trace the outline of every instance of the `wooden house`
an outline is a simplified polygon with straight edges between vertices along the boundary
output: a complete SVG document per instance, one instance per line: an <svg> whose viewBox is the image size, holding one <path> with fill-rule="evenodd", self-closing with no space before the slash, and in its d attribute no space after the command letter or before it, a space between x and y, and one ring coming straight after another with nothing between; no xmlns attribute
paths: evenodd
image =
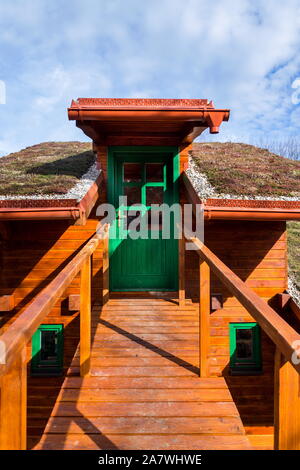
<svg viewBox="0 0 300 470"><path fill-rule="evenodd" d="M192 142L206 129L217 134L222 123L229 119L229 110L215 108L211 101L197 99L100 99L73 100L67 115L91 140L98 172L87 192L78 199L61 195L61 184L54 197L29 197L26 187L36 191L31 185L31 169L25 176L23 197L0 198L0 310L2 325L0 340L0 449L251 449L255 448L300 449L299 362L298 358L300 309L286 291L288 278L286 220L300 220L300 201L283 199L202 197L189 175L189 159L198 149ZM156 239L124 239L110 237L112 227L102 223L97 207L106 202L116 208L115 226L128 228L129 216L124 207L118 205L119 195L128 197L128 207L139 203L148 209L151 204L192 204L195 218L200 212L204 225L204 243L191 232L182 239L162 239L159 225ZM50 162L34 174L70 174L73 158L88 151L85 144L79 144L66 155L63 151L59 171ZM42 147L36 147L18 160L21 167L31 151L35 152L37 167ZM187 251L185 243L192 243L195 249Z"/></svg>

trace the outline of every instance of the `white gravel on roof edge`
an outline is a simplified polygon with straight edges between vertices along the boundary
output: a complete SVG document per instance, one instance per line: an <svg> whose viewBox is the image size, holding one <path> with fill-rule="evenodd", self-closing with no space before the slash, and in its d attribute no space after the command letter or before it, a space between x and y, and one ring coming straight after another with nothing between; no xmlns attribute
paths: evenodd
<svg viewBox="0 0 300 470"><path fill-rule="evenodd" d="M199 196L203 201L210 198L219 199L232 199L255 200L285 201L299 201L300 199L299 197L272 196L249 196L241 194L239 195L234 195L223 193L218 193L208 180L205 174L200 172L199 168L195 162L192 157L189 157L189 167L185 172Z"/></svg>
<svg viewBox="0 0 300 470"><path fill-rule="evenodd" d="M288 287L287 291L291 296L297 305L300 307L300 291L295 282L293 275L290 275L288 279Z"/></svg>
<svg viewBox="0 0 300 470"><path fill-rule="evenodd" d="M9 195L5 196L0 196L0 200L26 200L30 199L32 200L47 199L51 200L60 199L75 199L79 201L83 198L90 188L93 183L95 182L101 171L97 168L97 164L93 163L85 174L83 174L79 181L65 194L41 194L22 196L18 195L14 196Z"/></svg>

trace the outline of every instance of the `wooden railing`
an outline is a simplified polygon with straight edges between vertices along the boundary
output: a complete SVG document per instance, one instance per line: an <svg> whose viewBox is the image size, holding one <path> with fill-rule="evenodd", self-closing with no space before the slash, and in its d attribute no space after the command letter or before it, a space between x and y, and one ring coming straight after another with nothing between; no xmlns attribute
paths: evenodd
<svg viewBox="0 0 300 470"><path fill-rule="evenodd" d="M108 229L104 228L85 244L85 245L48 285L31 303L25 310L0 337L0 345L3 355L0 366L0 449L6 449L17 450L26 449L26 430L27 426L26 409L27 399L26 395L27 367L26 346L37 329L78 273L80 272L80 372L81 376L89 375L90 367L91 341L91 287L92 255L98 246L100 238L104 238L107 246ZM108 272L108 263L106 259L106 271Z"/></svg>
<svg viewBox="0 0 300 470"><path fill-rule="evenodd" d="M297 349L300 350L300 336L285 320L251 289L206 246L198 239L191 236L186 239L194 243L199 259L199 300L200 342L200 376L205 377L209 376L208 364L210 329L210 272L212 271L256 321L276 345L274 391L275 400L274 404L275 420L275 449L300 449L300 390L299 386L300 360L297 360ZM185 266L182 260L181 265Z"/></svg>

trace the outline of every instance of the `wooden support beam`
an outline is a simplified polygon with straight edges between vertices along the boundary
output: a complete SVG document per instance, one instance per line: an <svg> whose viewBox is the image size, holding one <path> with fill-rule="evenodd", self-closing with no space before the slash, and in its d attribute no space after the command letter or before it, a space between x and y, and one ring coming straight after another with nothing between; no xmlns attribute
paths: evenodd
<svg viewBox="0 0 300 470"><path fill-rule="evenodd" d="M0 377L0 450L26 450L27 406L27 374L26 351L26 346L24 345L21 351L17 354L13 363L8 373Z"/></svg>
<svg viewBox="0 0 300 470"><path fill-rule="evenodd" d="M78 294L70 294L68 298L68 310L71 311L79 311L80 309L80 295Z"/></svg>
<svg viewBox="0 0 300 470"><path fill-rule="evenodd" d="M91 341L91 257L88 257L83 266L81 270L80 289L80 373L81 377L88 375L90 372Z"/></svg>
<svg viewBox="0 0 300 470"><path fill-rule="evenodd" d="M275 450L300 450L300 406L299 383L299 375L290 362L285 359L278 348L276 348L275 359L274 395L274 415L275 419L274 438L274 444Z"/></svg>
<svg viewBox="0 0 300 470"><path fill-rule="evenodd" d="M185 303L185 239L183 236L178 240L179 244L179 305L180 307L184 307Z"/></svg>
<svg viewBox="0 0 300 470"><path fill-rule="evenodd" d="M12 295L4 295L0 296L0 311L3 312L7 312L12 311L15 307L15 301L14 294L10 294Z"/></svg>
<svg viewBox="0 0 300 470"><path fill-rule="evenodd" d="M205 261L200 260L199 263L199 326L200 330L199 345L200 373L200 377L206 377L209 375L208 370L208 358L210 335L210 269L208 265Z"/></svg>
<svg viewBox="0 0 300 470"><path fill-rule="evenodd" d="M108 302L109 298L109 226L108 224L104 227L103 246L103 305L104 305Z"/></svg>

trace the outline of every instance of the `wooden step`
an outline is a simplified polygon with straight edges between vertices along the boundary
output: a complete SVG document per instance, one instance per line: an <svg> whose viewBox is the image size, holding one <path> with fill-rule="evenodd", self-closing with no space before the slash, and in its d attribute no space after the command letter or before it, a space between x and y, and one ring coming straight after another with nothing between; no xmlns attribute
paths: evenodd
<svg viewBox="0 0 300 470"><path fill-rule="evenodd" d="M49 419L45 429L46 434L68 433L75 434L103 433L108 434L136 434L140 435L149 434L212 434L244 434L244 429L238 417L174 417L170 418L150 417L127 417L89 417L89 419L82 417L76 419L61 417L53 417Z"/></svg>
<svg viewBox="0 0 300 470"><path fill-rule="evenodd" d="M52 435L44 434L40 442L34 447L37 450L58 450L62 449L67 450L73 450L77 449L84 450L166 450L231 450L250 450L251 446L246 436L240 435L225 436L219 435L211 435L207 436L199 435L124 435L109 434L105 435L96 433L87 435L69 434L66 436L63 434Z"/></svg>

